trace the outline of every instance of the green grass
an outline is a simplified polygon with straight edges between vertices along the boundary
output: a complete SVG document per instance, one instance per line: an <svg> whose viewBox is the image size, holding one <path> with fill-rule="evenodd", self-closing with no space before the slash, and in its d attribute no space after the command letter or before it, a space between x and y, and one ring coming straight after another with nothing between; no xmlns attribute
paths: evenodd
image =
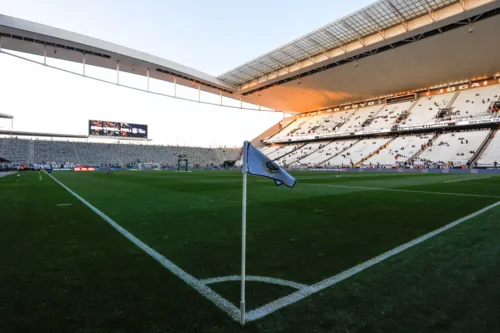
<svg viewBox="0 0 500 333"><path fill-rule="evenodd" d="M0 178L0 332L358 332L430 332L492 332L500 330L500 246L498 242L500 207L491 210L355 276L254 322L242 328L214 305L139 249L45 174L41 182L37 172ZM295 173L298 182L294 189L275 187L272 181L257 177L248 178L248 203L247 274L285 279L305 284L313 284L500 200L500 176L482 179L480 175L428 174L317 173ZM237 172L200 172L189 173L159 172L74 173L68 172L53 173L55 177L138 238L198 279L239 274L241 238L241 174ZM248 281L247 311L296 291L291 288ZM238 306L239 282L209 285L218 293ZM479 179L450 183L446 181L471 177ZM435 194L426 192L467 194L462 196ZM390 188L402 191L382 191L373 188Z"/></svg>

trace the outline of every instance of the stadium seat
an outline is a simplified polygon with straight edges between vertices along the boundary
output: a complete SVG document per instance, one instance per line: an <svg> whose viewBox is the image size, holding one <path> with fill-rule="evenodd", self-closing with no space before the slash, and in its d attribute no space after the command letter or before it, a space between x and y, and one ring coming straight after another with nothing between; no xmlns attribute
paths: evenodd
<svg viewBox="0 0 500 333"><path fill-rule="evenodd" d="M397 120L400 115L409 109L413 101L407 101L409 102L404 102L387 105L382 108L373 118L368 126L365 127L366 130L373 130L388 129L392 127L392 126Z"/></svg>
<svg viewBox="0 0 500 333"><path fill-rule="evenodd" d="M466 90L460 92L452 105L452 114L451 116L452 120L457 120L475 118L490 117L491 111L488 110L491 103L500 99L500 85L493 85L489 86Z"/></svg>
<svg viewBox="0 0 500 333"><path fill-rule="evenodd" d="M371 164L372 166L389 167L393 167L399 164L407 162L419 151L421 150L422 145L427 144L432 137L429 133L425 135L399 136L391 142L383 149L363 163L364 166L368 166Z"/></svg>
<svg viewBox="0 0 500 333"><path fill-rule="evenodd" d="M307 167L324 166L328 166L328 162L324 165L323 162L327 161L333 157L341 153L345 150L349 148L356 143L356 140L343 140L341 141L335 141L325 145L321 148L309 155L291 164L296 167Z"/></svg>
<svg viewBox="0 0 500 333"><path fill-rule="evenodd" d="M453 167L466 165L487 137L490 131L488 130L478 130L476 131L452 132L439 135L429 147L418 156L415 160L415 165L423 165L427 163L433 166L446 166L451 162Z"/></svg>
<svg viewBox="0 0 500 333"><path fill-rule="evenodd" d="M423 97L419 99L410 111L409 117L401 123L400 127L406 126L408 127L413 126L417 126L436 122L439 110L448 106L451 100L454 96L456 92L437 95L427 97Z"/></svg>
<svg viewBox="0 0 500 333"><path fill-rule="evenodd" d="M491 140L486 148L480 157L477 161L477 165L481 167L489 167L498 166L498 163L500 163L500 135L495 135Z"/></svg>
<svg viewBox="0 0 500 333"><path fill-rule="evenodd" d="M385 106L382 105L373 105L375 106L370 106L358 109L349 118L341 127L339 132L349 133L361 131L365 128L363 126L366 121L374 118L377 113Z"/></svg>
<svg viewBox="0 0 500 333"><path fill-rule="evenodd" d="M341 153L329 160L328 163L330 166L339 167L353 166L360 162L364 159L368 157L388 142L390 141L390 138L367 138L359 141Z"/></svg>
<svg viewBox="0 0 500 333"><path fill-rule="evenodd" d="M185 153L189 157L189 166L198 165L221 165L226 161L235 161L239 153L239 149L223 148L177 147L158 145L104 143L72 141L34 140L11 138L2 138L0 142L0 156L10 161L33 164L48 164L56 166L65 165L84 165L88 166L121 165L144 163L176 164L178 154Z"/></svg>

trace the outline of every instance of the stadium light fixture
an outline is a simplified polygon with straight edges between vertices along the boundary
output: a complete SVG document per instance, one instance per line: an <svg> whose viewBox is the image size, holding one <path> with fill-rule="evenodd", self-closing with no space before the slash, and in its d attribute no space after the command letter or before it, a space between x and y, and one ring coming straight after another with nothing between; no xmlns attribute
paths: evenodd
<svg viewBox="0 0 500 333"><path fill-rule="evenodd" d="M355 61L354 66L356 69L359 65L359 63L357 62L356 63Z"/></svg>
<svg viewBox="0 0 500 333"><path fill-rule="evenodd" d="M469 26L469 33L472 33L474 29L473 30L473 26L471 23Z"/></svg>

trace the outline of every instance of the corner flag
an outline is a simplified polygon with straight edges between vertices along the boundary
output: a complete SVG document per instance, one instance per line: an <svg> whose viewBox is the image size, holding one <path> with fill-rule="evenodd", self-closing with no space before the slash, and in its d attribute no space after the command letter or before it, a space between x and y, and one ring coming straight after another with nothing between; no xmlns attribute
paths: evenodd
<svg viewBox="0 0 500 333"><path fill-rule="evenodd" d="M242 242L241 265L241 291L240 314L240 321L241 325L245 325L245 287L246 265L246 214L247 174L260 176L273 179L277 186L284 184L292 189L297 181L278 165L250 143L245 140L243 151L243 183L242 206Z"/></svg>
<svg viewBox="0 0 500 333"><path fill-rule="evenodd" d="M296 182L296 180L278 165L250 143L246 140L244 143L243 172L251 175L255 175L273 179L278 187L283 184L289 187L293 188Z"/></svg>

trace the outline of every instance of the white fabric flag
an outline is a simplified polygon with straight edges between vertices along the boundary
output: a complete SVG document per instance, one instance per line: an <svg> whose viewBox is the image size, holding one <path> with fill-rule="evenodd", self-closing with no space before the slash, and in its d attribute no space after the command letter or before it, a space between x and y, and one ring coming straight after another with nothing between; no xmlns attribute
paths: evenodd
<svg viewBox="0 0 500 333"><path fill-rule="evenodd" d="M266 155L246 140L244 144L243 171L251 175L255 175L273 179L277 186L284 184L289 187L293 188L296 182L296 180L276 163L268 158Z"/></svg>

